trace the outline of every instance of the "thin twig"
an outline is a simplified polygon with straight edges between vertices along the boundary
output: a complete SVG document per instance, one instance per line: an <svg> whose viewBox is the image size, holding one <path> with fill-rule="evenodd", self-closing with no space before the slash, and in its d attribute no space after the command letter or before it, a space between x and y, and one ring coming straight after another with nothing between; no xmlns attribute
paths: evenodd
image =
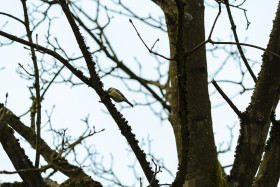
<svg viewBox="0 0 280 187"><path fill-rule="evenodd" d="M213 32L218 19L221 13L221 2L218 2L219 6L219 10L217 15L212 26L210 33L208 37L208 41L211 37Z"/></svg>
<svg viewBox="0 0 280 187"><path fill-rule="evenodd" d="M233 103L222 90L219 86L214 79L211 81L214 86L221 95L226 101L238 116L241 120L242 115L242 111L241 113L238 109Z"/></svg>
<svg viewBox="0 0 280 187"><path fill-rule="evenodd" d="M32 74L27 71L22 64L18 63L18 64L28 75L33 77L35 75L33 74Z"/></svg>
<svg viewBox="0 0 280 187"><path fill-rule="evenodd" d="M225 3L226 4L224 1L220 1L216 0L216 1L219 5L219 10L217 15L214 21L212 26L207 40L199 44L195 47L186 53L186 57L187 57L203 46L208 43L211 43L212 45L217 44L226 44L237 45L238 49L245 64L247 68L254 80L255 82L256 80L257 79L253 77L256 75L254 75L249 65L248 64L247 60L244 55L242 49L240 49L240 46L245 46L254 48L259 49L265 52L267 52L279 58L280 58L280 55L273 52L264 48L254 45L250 44L242 43L239 42L236 32L236 27L234 24L233 18L232 18L231 14L228 16L231 16L230 19L232 26L232 30L233 30L236 42L221 42L213 41L211 38L212 35L216 24L219 17L221 13L221 3ZM247 26L248 26L250 22L247 20ZM246 16L246 20L247 18L247 16ZM228 5L231 6L233 5ZM235 7L234 5L233 7ZM244 60L245 58L245 62ZM247 66L246 64L247 62ZM251 70L251 72L249 71ZM246 15L246 12L245 14Z"/></svg>
<svg viewBox="0 0 280 187"><path fill-rule="evenodd" d="M215 44L227 44L241 46L245 46L255 48L271 54L279 58L280 58L280 55L274 52L264 48L251 44L244 43L230 42L222 42L214 41L211 39L209 39L201 43L186 53L186 56L188 56L192 54L201 47L208 43L210 43L214 45Z"/></svg>
<svg viewBox="0 0 280 187"><path fill-rule="evenodd" d="M42 101L47 91L52 84L56 78L58 76L65 66L64 64L58 71L59 72L55 73L54 77L52 79L49 83L46 88L43 92L41 96L41 99Z"/></svg>
<svg viewBox="0 0 280 187"><path fill-rule="evenodd" d="M169 58L162 55L158 53L153 51L153 49L152 51L153 47L150 49L144 41L141 36L136 27L131 19L129 19L130 22L134 28L138 36L142 42L149 52L150 53L154 54L155 55L159 56L167 60L174 60L174 58Z"/></svg>
<svg viewBox="0 0 280 187"><path fill-rule="evenodd" d="M0 171L0 174L15 174L27 172L32 172L37 171L44 172L48 169L51 168L52 164L47 164L49 165L43 166L40 168L35 168L21 169L13 171L8 171L4 170Z"/></svg>
<svg viewBox="0 0 280 187"><path fill-rule="evenodd" d="M152 47L151 48L152 51L155 45L159 40L158 38L154 43Z"/></svg>
<svg viewBox="0 0 280 187"><path fill-rule="evenodd" d="M5 12L0 12L0 15L4 15L13 19L23 24L24 26L25 23L23 21L16 17L10 14L4 13Z"/></svg>
<svg viewBox="0 0 280 187"><path fill-rule="evenodd" d="M4 107L7 107L8 94L8 91L5 95L5 102Z"/></svg>
<svg viewBox="0 0 280 187"><path fill-rule="evenodd" d="M41 108L40 89L40 78L39 69L37 61L37 57L35 53L35 49L32 47L30 48L31 52L32 60L34 68L34 87L36 95L36 115L37 113L36 124L37 131L36 140L36 147L35 166L37 168L39 168L40 158L40 149L41 129ZM32 32L30 28L30 24L26 2L27 1L21 0L24 14L24 18L25 28L28 39L29 42L33 43L32 34ZM37 36L36 35L36 40L37 44L36 47L38 48Z"/></svg>
<svg viewBox="0 0 280 187"><path fill-rule="evenodd" d="M263 51L271 54L279 58L280 58L280 55L275 53L276 52L273 52L264 48L254 45L245 43L231 42L219 42L211 40L210 39L209 43L214 44L229 44L234 45L245 46L254 48L259 49Z"/></svg>
<svg viewBox="0 0 280 187"><path fill-rule="evenodd" d="M235 24L231 13L230 6L228 0L224 0L228 14L229 19L231 24L231 26L235 40L237 44L237 47L239 51L241 57L245 65L254 81L255 83L257 80L257 79L248 62L241 47L241 45L239 45L239 41L236 29L236 25Z"/></svg>

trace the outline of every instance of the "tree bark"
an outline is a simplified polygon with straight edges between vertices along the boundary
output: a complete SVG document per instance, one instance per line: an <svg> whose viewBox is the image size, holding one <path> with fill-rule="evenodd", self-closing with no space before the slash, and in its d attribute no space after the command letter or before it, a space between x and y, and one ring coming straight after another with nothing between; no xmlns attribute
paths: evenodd
<svg viewBox="0 0 280 187"><path fill-rule="evenodd" d="M26 186L40 186L45 187L46 185L43 180L43 179L40 174L40 172L35 170L36 169L33 165L32 163L26 155L24 150L20 147L20 145L18 141L15 137L14 135L14 131L4 122L0 122L0 142L12 163L16 170L20 170L23 171L18 173ZM31 169L31 170L34 169L34 171L27 171Z"/></svg>
<svg viewBox="0 0 280 187"><path fill-rule="evenodd" d="M266 51L263 56L263 61L256 85L251 100L250 104L246 110L243 119L241 119L241 128L234 163L230 176L230 181L232 185L239 186L251 186L255 175L259 167L268 133L270 122L270 117L276 102L275 98L279 98L278 96L279 92L278 91L280 83L280 59ZM278 8L274 22L267 49L277 54L280 54L280 7L278 3Z"/></svg>
<svg viewBox="0 0 280 187"><path fill-rule="evenodd" d="M185 186L223 186L225 182L219 162L218 162L212 126L211 109L208 91L207 70L206 51L205 46L191 54L187 53L199 44L205 41L204 22L204 4L203 0L197 1L184 1L185 5L184 10L184 20L183 33L184 31L183 41L177 41L177 33L179 29L177 28L178 20L178 11L175 2L171 1L166 2L166 4L157 2L165 14L170 46L170 59L175 58L175 61L171 60L169 69L171 82L171 98L170 102L172 110L169 119L172 125L176 141L178 156L179 160L181 158L182 140L182 136L180 132L183 126L187 126L189 134L188 141L188 162L187 175L185 179ZM177 66L178 62L176 58L178 54L176 50L176 44L179 42L183 42L185 52L184 63L184 67L185 74L186 86L184 91L186 95L187 101L188 116L186 116L187 120L187 124L182 124L180 120L180 114L186 111L180 111L180 101L179 93L181 88L178 85L178 80L179 76Z"/></svg>

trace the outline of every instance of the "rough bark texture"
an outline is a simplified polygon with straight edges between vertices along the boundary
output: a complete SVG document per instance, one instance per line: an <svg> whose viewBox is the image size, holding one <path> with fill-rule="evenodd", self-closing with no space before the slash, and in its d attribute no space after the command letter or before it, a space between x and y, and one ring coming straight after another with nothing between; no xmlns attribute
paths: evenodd
<svg viewBox="0 0 280 187"><path fill-rule="evenodd" d="M24 149L21 148L17 139L15 138L13 130L5 123L4 122L0 122L0 142L12 163L16 170L20 170L24 172L19 172L19 174L23 181L26 186L40 186L45 187L46 185L43 181L43 179L40 174L40 172L35 170L33 171L26 171L31 169L35 169L32 163L26 155Z"/></svg>
<svg viewBox="0 0 280 187"><path fill-rule="evenodd" d="M170 66L169 71L171 79L171 92L172 98L170 102L172 107L172 111L169 118L173 128L176 140L178 155L179 159L181 158L182 140L181 133L182 125L187 125L189 133L188 162L188 171L184 186L222 186L224 180L222 175L222 171L218 162L212 127L211 110L210 102L208 92L206 53L205 47L203 47L191 54L186 53L205 40L204 25L204 2L201 0L199 1L185 1L184 16L184 32L183 43L185 50L184 66L186 84L185 93L187 97L188 119L187 124L181 124L179 116L182 112L179 107L181 101L178 95L180 87L178 87L178 74L176 61L170 61ZM165 14L169 37L171 58L177 57L176 44L182 41L177 41L176 36L177 36L178 12L175 3L169 3L164 5L159 3Z"/></svg>
<svg viewBox="0 0 280 187"><path fill-rule="evenodd" d="M176 141L179 164L179 170L171 187L228 187L261 187L265 186L276 187L279 181L280 171L280 122L271 116L279 101L280 95L280 58L268 52L264 53L261 68L250 103L245 112L240 114L240 133L233 167L228 178L224 177L224 172L218 160L212 125L211 108L208 90L206 50L204 44L212 41L205 41L204 0L154 0L164 12L168 31L170 50L170 62L169 71L170 85L169 89L171 96L168 100L170 106L161 99L148 86L144 86L162 105L166 109L170 111L169 120L173 128ZM46 186L39 171L33 166L14 136L12 128L20 134L32 147L36 149L36 138L40 145L38 149L39 153L51 167L70 177L60 186L88 186L99 187L103 185L94 180L84 172L82 168L72 165L59 153L51 149L33 130L22 123L19 118L5 108L3 104L0 104L0 142L24 182L19 185L34 186ZM119 111L114 107L107 93L103 88L103 84L95 68L96 64L77 25L76 21L84 28L86 27L78 17L74 17L65 0L60 0L61 6L68 20L87 65L90 77L86 77L80 70L70 64L68 60L64 58L54 51L4 32L0 30L0 35L11 40L34 48L52 56L59 61L84 83L95 90L115 121L134 152L151 186L160 186L159 182L147 159L144 151L140 148L129 124ZM280 6L279 4L267 49L280 55ZM121 61L118 66L132 78L136 80L141 84L148 84L131 72ZM264 150L271 121L272 125L269 142ZM216 2L226 4L229 10L228 0ZM233 29L235 32L235 26L230 18ZM25 6L25 16L28 12ZM105 50L101 41L100 45ZM243 53L243 62L245 57Z"/></svg>
<svg viewBox="0 0 280 187"><path fill-rule="evenodd" d="M239 136L238 145L236 151L236 156L230 178L231 184L234 186L251 186L255 175L259 166L264 149L265 141L266 141L270 123L270 119L271 113L275 105L275 98L278 98L278 91L280 83L280 59L266 52L263 56L263 62L254 91L252 96L250 105L246 110L245 115L241 122L241 135ZM274 22L272 31L267 49L278 54L280 53L280 10L278 4L278 8Z"/></svg>
<svg viewBox="0 0 280 187"><path fill-rule="evenodd" d="M186 186L220 186L219 182L223 179L217 177L221 176L218 167L217 155L214 141L214 137L212 128L211 109L208 91L208 89L206 55L205 46L186 57L185 60L186 66L187 84L187 94L189 113L189 121L188 126L190 134L190 147L188 175L186 182ZM185 14L186 19L185 32L186 32L184 40L186 45L186 52L192 49L200 43L205 41L204 22L204 4L203 0L198 1L187 1L186 5Z"/></svg>
<svg viewBox="0 0 280 187"><path fill-rule="evenodd" d="M83 184L86 182L87 186L97 186L101 187L102 186L99 182L95 181L88 176L82 169L76 166L72 165L64 158L58 153L50 148L42 138L41 140L40 151L41 155L45 160L49 164L62 173L70 178L73 178L72 185L76 182L76 184ZM26 126L20 121L18 117L11 112L9 112L1 119L16 131L34 148L36 147L36 135L34 131L30 128ZM4 139L8 135L2 129L0 132L0 137L2 145L9 143L7 146L8 147L13 144ZM41 176L32 176L28 173L26 173L28 179L39 180ZM22 169L30 169L32 165L27 167L28 166L20 166L18 169L15 164L14 165L17 170ZM17 158L19 158L20 153L13 152L11 155ZM0 106L0 110L4 110L10 111L5 108L1 103ZM15 150L15 145L11 147ZM37 186L35 185L28 185L31 186ZM21 176L23 180L25 179ZM28 163L27 161L24 163ZM12 131L11 130L6 132Z"/></svg>
<svg viewBox="0 0 280 187"><path fill-rule="evenodd" d="M280 125L280 121L278 121L278 122L274 124L270 133L270 138L268 144L266 148L265 154L263 159L257 176L254 185L254 187L272 186L272 187L277 186L278 182L279 182L280 172Z"/></svg>

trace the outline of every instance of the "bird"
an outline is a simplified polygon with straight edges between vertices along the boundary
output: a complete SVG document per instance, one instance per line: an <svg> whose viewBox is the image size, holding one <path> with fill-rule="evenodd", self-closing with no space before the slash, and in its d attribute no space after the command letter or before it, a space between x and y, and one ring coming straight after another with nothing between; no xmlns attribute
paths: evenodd
<svg viewBox="0 0 280 187"><path fill-rule="evenodd" d="M132 105L126 98L118 89L111 87L106 91L112 99L116 102L124 102L128 103L131 107L133 107L133 103Z"/></svg>

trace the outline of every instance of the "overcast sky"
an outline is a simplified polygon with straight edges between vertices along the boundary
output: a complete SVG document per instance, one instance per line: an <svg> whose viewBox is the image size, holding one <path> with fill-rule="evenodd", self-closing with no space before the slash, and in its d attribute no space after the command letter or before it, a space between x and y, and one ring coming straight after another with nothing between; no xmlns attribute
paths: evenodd
<svg viewBox="0 0 280 187"><path fill-rule="evenodd" d="M133 175L126 165L134 162L134 156L126 151L128 147L125 139L120 133L118 128L106 111L105 107L100 103L95 91L85 86L71 88L69 85L57 84L51 87L42 104L43 108L43 125L47 120L46 114L50 112L55 105L52 117L52 126L58 129L66 128L70 136L78 137L84 127L81 121L85 116L90 115L90 123L98 130L105 128L105 131L88 139L87 144L92 144L99 153L104 155L104 163L110 164L110 154L114 155L114 168L120 180L130 186L133 182ZM0 68L5 67L0 72L0 103L5 102L5 93L9 93L7 105L16 115L20 115L27 111L31 104L30 93L27 87L33 83L22 79L15 71L19 69L18 62L27 67L32 63L28 51L22 45L14 44L0 48ZM177 158L174 138L172 130L168 121L161 122L151 111L148 107L138 106L132 108L125 108L122 112L139 140L152 138L152 152L158 158L164 159L166 166L175 174L177 167ZM137 74L136 57L143 67L143 75L152 79L157 79L154 69L157 65L155 58L149 54L137 36L127 17L115 15L106 31L113 47L117 51L120 58ZM267 44L278 2L274 0L264 1L245 1L243 8L247 10L247 16L251 24L246 30L246 20L242 10L233 10L240 41L260 46L265 48ZM239 130L238 120L235 114L224 102L218 94L214 94L211 98L212 106L220 106L213 109L213 119L216 143L218 148L220 143L229 141L229 133L227 127L236 124L233 130L235 135L233 149L230 153L219 156L223 165L231 164L233 160L234 149ZM155 48L164 55L169 55L168 40L166 33L147 26L133 18L134 22L145 41L151 46L158 37L160 40ZM68 23L63 18L55 21L55 28L61 45L71 54L78 54L78 47L71 33ZM150 1L122 1L138 13L144 16L150 13L155 17L161 16L163 12ZM229 24L224 7L222 13L215 28L212 39L226 41L232 41ZM106 88L113 86L118 87L132 103L145 101L144 96L130 91L118 80L113 77L103 79ZM24 32L23 26L0 15L0 29L9 33L21 37ZM22 10L20 1L1 1L0 12L12 14L23 20ZM232 61L225 69L223 74L217 77L217 80L228 79L239 81L240 79L237 63ZM218 9L206 5L205 11L206 35L207 36L217 13ZM226 54L216 53L216 59L208 52L208 59L209 75L224 59ZM251 91L240 96L234 97L233 101L241 110L245 110L251 95ZM0 146L1 170L14 170L2 147ZM263 52L255 49L246 48L246 57L261 62L261 56ZM220 84L225 92L231 97L236 95L240 87L233 87L227 84ZM8 181L21 180L17 175L0 175L0 182ZM157 176L162 183L170 183L173 177L164 172ZM44 37L47 30L43 27L35 31L39 36L39 43L44 46ZM52 145L52 137L45 127L41 136ZM32 162L36 156L30 146L23 143ZM62 15L61 11L59 6L51 10L53 15ZM91 5L88 0L83 0L83 6L91 12ZM58 175L52 179L61 182L67 178ZM248 86L253 86L252 81L249 76L245 78ZM28 115L21 119L28 125L30 123ZM99 61L106 63L108 59L100 57ZM144 177L143 173L138 168L138 176ZM7 42L4 38L0 36L0 42ZM209 85L210 93L215 89ZM81 157L86 154L80 149ZM127 83L131 86L138 86L133 83ZM253 68L258 71L258 65ZM5 26L5 20L9 20ZM146 151L148 146L143 147ZM50 59L49 63L54 63ZM120 104L116 105L120 109ZM93 43L90 47L94 48ZM207 47L212 48L211 44ZM63 73L67 73L66 69Z"/></svg>

